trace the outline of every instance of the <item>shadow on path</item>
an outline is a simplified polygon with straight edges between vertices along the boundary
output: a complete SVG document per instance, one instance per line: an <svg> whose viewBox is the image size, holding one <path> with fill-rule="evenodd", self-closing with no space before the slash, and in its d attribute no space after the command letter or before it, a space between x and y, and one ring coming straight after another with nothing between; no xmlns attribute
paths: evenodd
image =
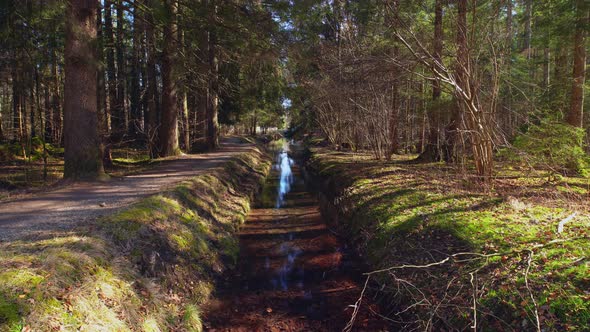
<svg viewBox="0 0 590 332"><path fill-rule="evenodd" d="M105 183L76 183L53 191L37 194L31 197L0 203L0 241L6 241L31 236L50 235L53 231L58 232L70 230L76 227L90 223L98 217L112 213L116 210L128 205L143 197L160 192L165 188L188 178L193 177L203 171L218 167L232 158L253 148L252 144L240 143L231 138L223 141L220 148L213 152L194 155L184 155L175 159L164 161L155 167L142 173L119 178L114 178Z"/></svg>

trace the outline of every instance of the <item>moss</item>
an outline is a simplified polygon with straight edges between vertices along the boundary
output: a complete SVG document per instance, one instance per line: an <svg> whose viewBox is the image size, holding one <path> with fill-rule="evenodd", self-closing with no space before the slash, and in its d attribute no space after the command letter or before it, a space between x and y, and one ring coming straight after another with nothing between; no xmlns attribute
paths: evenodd
<svg viewBox="0 0 590 332"><path fill-rule="evenodd" d="M330 201L334 202L341 216L338 221L342 231L361 252L374 269L405 264L426 264L458 252L474 252L481 253L512 252L516 253L475 262L441 266L429 271L396 271L396 277L408 280L436 302L449 285L446 278L454 278L458 293L471 289L469 272L477 270L479 283L487 285L480 298L482 312L491 312L515 327L521 328L522 312L525 316L531 311L531 303L522 300L530 297L524 283L524 266L527 258L525 249L560 238L588 237L589 216L581 214L567 224L562 234L556 234L557 224L575 209L588 209L587 198L576 196L582 195L585 182L565 177L561 179L561 187L549 187L545 179L518 179L518 190L505 195L500 188L485 192L464 181L450 169L440 170L444 165L430 165L410 164L400 161L385 163L370 160L361 155L337 153L316 149L307 165L319 178ZM590 255L590 247L587 238L548 246L536 250L528 277L541 306L549 306L545 324L556 329L582 328L590 315L589 299L584 290L590 287L590 277L585 259ZM469 308L470 303L460 302L473 296L466 293L448 301L456 301L449 305ZM399 289L390 276L379 276L384 288ZM496 318L482 314L481 326L499 329L494 325L487 325ZM567 190L567 196L558 196L570 181L579 185L576 190ZM450 317L470 317L470 312L449 312ZM541 200L548 190L552 197L563 197L562 200ZM405 307L403 294L396 294L399 305ZM555 303L563 303L559 312Z"/></svg>
<svg viewBox="0 0 590 332"><path fill-rule="evenodd" d="M18 304L11 299L0 292L0 326L4 326L7 331L19 331L22 329L21 316Z"/></svg>
<svg viewBox="0 0 590 332"><path fill-rule="evenodd" d="M166 220L170 215L181 212L181 208L179 203L173 199L159 195L146 198L135 204L132 208L124 210L112 216L105 218L100 222L102 226L108 230L109 234L113 236L117 242L124 242L129 240L135 238L142 227L154 221L161 220Z"/></svg>
<svg viewBox="0 0 590 332"><path fill-rule="evenodd" d="M25 288L30 288L35 287L44 280L43 276L38 275L31 270L13 269L15 270L11 270L3 271L0 275L0 288L7 290L15 290Z"/></svg>
<svg viewBox="0 0 590 332"><path fill-rule="evenodd" d="M224 256L229 257L230 261L233 265L237 264L239 253L239 242L235 237L231 236L226 236L221 238L219 242L220 244L221 251Z"/></svg>
<svg viewBox="0 0 590 332"><path fill-rule="evenodd" d="M177 250L182 251L186 251L190 249L191 248L191 244L194 240L193 234L189 231L185 230L178 234L171 234L170 237L172 241L176 244Z"/></svg>
<svg viewBox="0 0 590 332"><path fill-rule="evenodd" d="M587 325L590 320L590 301L586 298L577 294L568 294L571 296L561 297L550 303L551 310L562 320L572 322L572 324L583 327L588 327Z"/></svg>

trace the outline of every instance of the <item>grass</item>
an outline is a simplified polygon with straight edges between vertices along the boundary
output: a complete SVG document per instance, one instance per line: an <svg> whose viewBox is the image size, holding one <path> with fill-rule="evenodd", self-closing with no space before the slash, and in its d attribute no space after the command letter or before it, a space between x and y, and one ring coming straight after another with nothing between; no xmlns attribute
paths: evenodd
<svg viewBox="0 0 590 332"><path fill-rule="evenodd" d="M141 323L140 307L149 303L136 289L137 285L147 281L125 265L123 260L115 260L107 242L97 237L77 235L66 235L56 238L16 241L2 245L2 256L0 262L3 271L0 275L0 292L4 306L0 306L0 329L11 331L19 331L25 326L34 330L47 330L60 328L71 329L83 328L93 330L100 328L112 328L124 330L124 326ZM125 312L129 315L123 319Z"/></svg>
<svg viewBox="0 0 590 332"><path fill-rule="evenodd" d="M235 264L238 252L236 231L249 210L249 201L262 182L270 164L265 155L256 148L228 162L222 167L184 182L166 192L146 198L126 209L100 220L90 227L45 238L33 238L0 243L0 331L102 330L109 331L202 331L199 307L210 295L217 277Z"/></svg>
<svg viewBox="0 0 590 332"><path fill-rule="evenodd" d="M401 269L394 274L377 276L382 288L398 295L387 303L402 311L412 303L422 303L395 317L415 324L428 323L428 316L445 328L467 328L472 320L473 289L477 290L479 326L485 330L511 330L532 329L537 311L543 326L549 330L587 330L590 319L590 274L589 270L590 244L590 224L587 179L563 177L553 181L529 172L500 167L500 175L492 187L484 188L454 169L442 164L412 164L402 159L387 163L372 161L368 155L331 152L323 149L314 149L309 165L324 181L324 191L336 193L331 198L344 218L342 228L374 269L406 264L426 264L441 260L456 252L473 252L481 254L502 253L495 257L446 264L428 269ZM533 250L532 263L527 278L529 289L525 282L529 249L556 240L567 240ZM576 210L579 215L566 225L563 233L557 234L558 223ZM471 283L470 272L477 277L475 289ZM537 303L536 309L530 297L529 287ZM503 172L510 173L510 178L505 177ZM412 287L399 281L407 281Z"/></svg>

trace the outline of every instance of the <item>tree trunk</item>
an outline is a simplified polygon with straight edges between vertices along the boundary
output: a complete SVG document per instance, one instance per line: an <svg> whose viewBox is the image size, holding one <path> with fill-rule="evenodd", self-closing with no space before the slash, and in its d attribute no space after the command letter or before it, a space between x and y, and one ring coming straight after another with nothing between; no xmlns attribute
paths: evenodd
<svg viewBox="0 0 590 332"><path fill-rule="evenodd" d="M96 178L104 173L99 147L100 141L97 126L97 69L96 46L97 31L96 22L96 3L85 0L69 0L66 5L66 28L65 69L66 74L65 87L64 124L65 146L65 158L64 177L73 179L88 178Z"/></svg>
<svg viewBox="0 0 590 332"><path fill-rule="evenodd" d="M115 61L115 43L113 31L112 8L112 0L105 0L104 3L105 13L104 22L104 31L106 54L106 67L108 82L108 119L109 125L108 127L110 136L113 137L113 131L116 132L119 121L119 117L117 113L117 83Z"/></svg>
<svg viewBox="0 0 590 332"><path fill-rule="evenodd" d="M217 7L215 1L217 0L208 0L208 30L209 40L208 45L209 75L208 98L209 96L207 112L207 145L209 149L214 149L218 147L219 143L219 134L218 113L219 99L218 92L219 88L218 75L217 38L216 33L216 15Z"/></svg>
<svg viewBox="0 0 590 332"><path fill-rule="evenodd" d="M457 24L456 43L457 47L456 80L459 87L470 94L469 79L470 66L469 51L467 43L468 39L467 26L467 14L468 0L457 0ZM457 106L453 110L450 123L445 127L445 144L444 149L445 157L445 161L450 162L457 162L458 153L457 149L460 137L459 133L464 121L463 115L466 111L463 106L463 101L464 97L460 95L456 97Z"/></svg>
<svg viewBox="0 0 590 332"><path fill-rule="evenodd" d="M176 57L177 47L175 32L177 28L176 23L177 5L176 0L166 0L166 8L169 20L164 26L164 42L162 58L162 80L163 84L162 97L162 116L160 134L159 155L163 157L177 155L180 153L178 137L178 110L177 87L177 74L176 67L177 55Z"/></svg>
<svg viewBox="0 0 590 332"><path fill-rule="evenodd" d="M22 112L21 97L20 81L19 81L17 57L15 55L15 60L13 68L11 72L12 85L13 115L13 140L15 141L22 142L23 138Z"/></svg>
<svg viewBox="0 0 590 332"><path fill-rule="evenodd" d="M60 83L60 77L58 69L57 54L55 48L52 52L52 75L53 79L52 86L52 97L53 119L54 137L53 142L59 144L63 144L63 122L61 102Z"/></svg>
<svg viewBox="0 0 590 332"><path fill-rule="evenodd" d="M439 80L434 80L432 86L432 96L433 104L428 115L429 132L428 137L428 141L418 160L424 162L432 162L444 160L442 159L440 139L440 108L437 103L441 95L441 85ZM442 0L436 0L435 5L434 31L433 42L433 56L436 61L442 62L443 40L443 7Z"/></svg>
<svg viewBox="0 0 590 332"><path fill-rule="evenodd" d="M456 89L455 94L459 103L459 109L464 116L466 126L468 130L471 141L471 146L477 173L482 181L486 183L490 181L493 174L493 155L491 134L486 120L486 116L480 108L476 89L473 80L474 75L470 57L470 50L468 44L467 15L468 0L458 0L457 6L458 10L457 21L457 66L456 73L458 89Z"/></svg>
<svg viewBox="0 0 590 332"><path fill-rule="evenodd" d="M187 78L186 74L184 74L178 79L179 85L178 89L181 95L181 130L181 140L184 151L191 151L190 136L190 120L189 115L188 96L188 92L186 84ZM178 18L179 18L177 33L178 47L184 55L189 48L186 42L185 35L183 27L183 21L181 21L182 14L179 10ZM187 70L182 70L183 74Z"/></svg>
<svg viewBox="0 0 590 332"><path fill-rule="evenodd" d="M50 84L47 83L47 80L50 79L50 65L49 63L51 58L49 49L47 50L45 55L47 60L45 70L45 83L43 88L44 94L44 105L43 122L45 123L44 132L44 140L49 143L53 143L53 110L51 106L51 93Z"/></svg>
<svg viewBox="0 0 590 332"><path fill-rule="evenodd" d="M0 142L3 142L5 139L4 134L3 123L3 119L4 103L3 105L4 100L3 95L0 95Z"/></svg>
<svg viewBox="0 0 590 332"><path fill-rule="evenodd" d="M5 108L6 104L6 100L8 99L8 94L6 90L6 85L2 84L0 84L0 135L0 142L1 142L7 139L7 137L4 131L4 112L8 112L8 108Z"/></svg>
<svg viewBox="0 0 590 332"><path fill-rule="evenodd" d="M551 59L550 50L549 46L544 48L543 71L543 81L542 85L543 89L547 89L549 87L550 81L550 66L551 64L550 57Z"/></svg>
<svg viewBox="0 0 590 332"><path fill-rule="evenodd" d="M112 164L111 152L111 146L115 137L118 126L117 102L117 82L115 62L115 42L113 28L112 10L113 0L104 0L104 37L106 52L107 92L108 91L107 97L106 122L107 122L105 135L108 135L108 141L105 143L103 156L105 165L109 165Z"/></svg>
<svg viewBox="0 0 590 332"><path fill-rule="evenodd" d="M386 157L387 160L390 160L394 154L399 154L399 133L398 129L399 119L399 106L400 101L399 94L399 86L398 77L393 84L392 89L392 100L390 114L388 124L389 141L389 145ZM397 50L395 53L398 54Z"/></svg>
<svg viewBox="0 0 590 332"><path fill-rule="evenodd" d="M512 72L512 60L513 38L513 5L512 0L506 0L506 48L504 61L506 65L506 72L509 80L511 80ZM502 107L505 120L504 122L507 129L503 131L511 138L515 136L514 116L512 113L512 87L509 83L507 87L507 92L504 98Z"/></svg>
<svg viewBox="0 0 590 332"><path fill-rule="evenodd" d="M574 54L573 79L570 108L567 117L567 123L573 126L579 127L583 127L583 115L584 93L586 59L585 30L590 23L589 14L590 12L588 3L584 0L577 0L576 17L577 17L575 37L574 38Z"/></svg>
<svg viewBox="0 0 590 332"><path fill-rule="evenodd" d="M29 109L30 109L29 115L30 133L29 138L33 138L33 137L37 136L36 125L37 127L35 114L36 108L36 89L35 87L37 83L38 78L36 65L33 65L31 69L32 79L30 82L30 85L28 89L30 92L29 97L30 95L30 101L29 105L30 105Z"/></svg>
<svg viewBox="0 0 590 332"><path fill-rule="evenodd" d="M146 116L147 124L145 131L151 158L155 158L159 155L158 148L159 124L158 117L159 104L157 80L156 60L157 56L156 51L155 21L153 13L148 14L148 21L146 25L146 44L148 57L147 62L147 118ZM150 0L150 8L153 5Z"/></svg>
<svg viewBox="0 0 590 332"><path fill-rule="evenodd" d="M194 152L202 151L207 148L207 114L209 97L208 74L208 34L206 28L200 28L198 37L199 59L199 64L198 68L200 77L208 78L203 82L199 82L196 97L196 103L197 107L193 121L194 123L195 138L193 140L193 145L190 149ZM204 9L207 7L208 0L202 0L201 4Z"/></svg>
<svg viewBox="0 0 590 332"><path fill-rule="evenodd" d="M184 148L187 152L191 150L190 137L190 121L189 112L188 97L188 93L185 88L182 94L182 112L183 134L183 142Z"/></svg>
<svg viewBox="0 0 590 332"><path fill-rule="evenodd" d="M41 106L41 82L42 78L38 68L36 65L34 70L35 78L35 94L34 92L35 98L34 100L35 104L35 109L37 112L37 118L39 122L38 124L40 132L39 136L44 142L45 138L45 134L44 130L45 126L44 115L44 111Z"/></svg>
<svg viewBox="0 0 590 332"><path fill-rule="evenodd" d="M124 41L124 34L123 32L125 20L122 0L117 0L116 10L117 16L116 39L116 48L117 74L116 83L117 89L116 112L116 122L113 123L113 130L116 141L120 141L128 131L128 120L126 104L126 67Z"/></svg>
<svg viewBox="0 0 590 332"><path fill-rule="evenodd" d="M5 94L3 93L4 91L2 88L0 91L0 142L3 142L5 139L3 125L3 118L4 106ZM1 84L0 87L2 87Z"/></svg>
<svg viewBox="0 0 590 332"><path fill-rule="evenodd" d="M525 27L524 44L523 46L526 53L527 60L530 60L532 55L532 0L524 0L525 4L525 10L524 17L525 21L524 23Z"/></svg>
<svg viewBox="0 0 590 332"><path fill-rule="evenodd" d="M103 160L103 165L110 165L112 162L109 146L109 133L108 120L107 99L105 79L106 72L105 71L105 59L104 50L105 46L104 39L104 33L102 23L102 9L99 1L98 5L97 16L97 31L98 45L97 52L98 64L97 87L97 105L98 127L100 138L100 149Z"/></svg>
<svg viewBox="0 0 590 332"><path fill-rule="evenodd" d="M128 130L129 137L137 141L141 127L141 117L140 82L141 66L140 66L142 30L143 20L140 7L144 5L141 0L137 0L134 4L133 31L133 49L130 78L131 80L130 101L130 112Z"/></svg>

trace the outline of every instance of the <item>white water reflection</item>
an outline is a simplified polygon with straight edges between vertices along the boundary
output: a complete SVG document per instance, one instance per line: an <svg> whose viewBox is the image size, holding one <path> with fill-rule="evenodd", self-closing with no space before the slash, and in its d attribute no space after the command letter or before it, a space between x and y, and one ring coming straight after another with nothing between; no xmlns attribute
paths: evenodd
<svg viewBox="0 0 590 332"><path fill-rule="evenodd" d="M280 289L284 291L288 290L288 284L289 278L295 266L295 262L298 256L302 254L302 250L295 246L293 246L287 243L282 243L278 251L283 254L287 254L286 260L283 264L279 269L277 273L277 277L272 279L271 282L274 289ZM303 287L303 282L298 282L298 287L301 288ZM302 269L299 274L303 274Z"/></svg>
<svg viewBox="0 0 590 332"><path fill-rule="evenodd" d="M277 159L274 166L279 174L279 181L276 204L275 206L277 209L282 207L285 202L285 197L291 190L292 185L294 181L294 176L292 170L294 163L293 159L289 157L289 142L284 142L280 151L277 155ZM284 291L288 289L289 279L295 268L295 262L298 256L302 254L302 250L290 243L294 237L293 233L289 233L285 240L290 242L285 242L281 244L279 251L282 255L286 255L285 259L279 268L275 277L271 279L271 283L274 289L280 289ZM296 286L303 289L303 281L298 281ZM303 278L303 270L301 267L298 274ZM267 269L270 268L270 264L266 262Z"/></svg>
<svg viewBox="0 0 590 332"><path fill-rule="evenodd" d="M290 192L293 181L293 176L291 167L294 163L293 159L289 157L288 150L289 152L289 143L285 142L281 151L278 155L276 167L278 168L280 175L278 192L276 204L276 208L279 208L283 206L286 194Z"/></svg>

